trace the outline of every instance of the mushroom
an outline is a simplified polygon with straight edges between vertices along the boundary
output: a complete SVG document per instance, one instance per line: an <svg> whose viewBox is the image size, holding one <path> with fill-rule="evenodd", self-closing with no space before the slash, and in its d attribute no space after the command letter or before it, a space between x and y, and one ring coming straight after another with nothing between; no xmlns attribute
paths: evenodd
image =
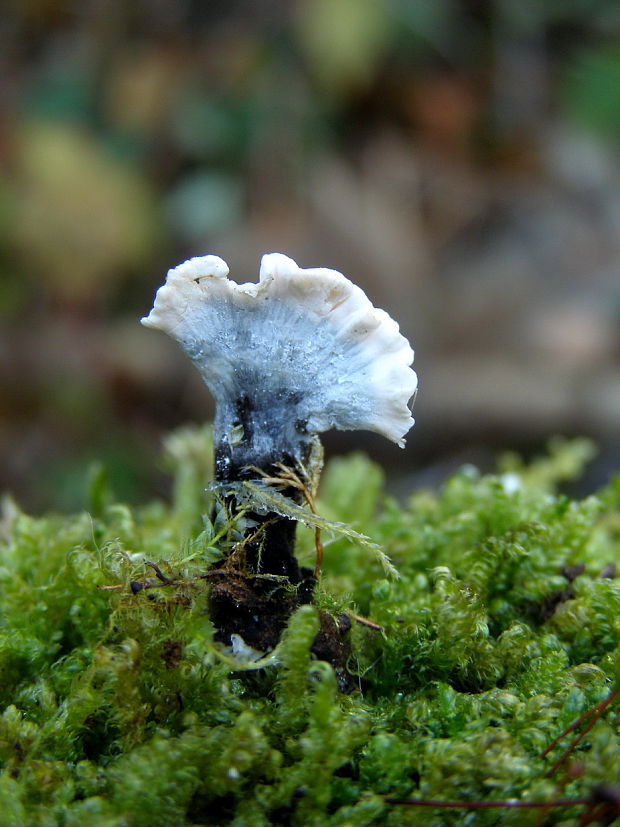
<svg viewBox="0 0 620 827"><path fill-rule="evenodd" d="M403 448L405 436L414 423L408 403L416 391L417 379L412 367L413 351L394 320L384 311L374 308L364 292L339 272L324 268L301 269L292 259L277 252L262 257L258 283L239 284L227 278L230 269L222 259L213 255L192 258L169 271L165 283L157 292L153 308L142 324L169 333L193 361L217 402L214 425L216 480L224 483L256 477L256 468L270 476L280 467L305 467L319 443L318 434L329 429L377 431ZM288 519L272 520L255 561L256 571L283 574L295 582L299 575L292 552L295 525Z"/></svg>

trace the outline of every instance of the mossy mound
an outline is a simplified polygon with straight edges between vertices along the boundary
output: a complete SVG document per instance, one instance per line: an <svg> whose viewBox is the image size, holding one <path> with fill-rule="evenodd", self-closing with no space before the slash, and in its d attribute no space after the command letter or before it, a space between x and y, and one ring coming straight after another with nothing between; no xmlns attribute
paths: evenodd
<svg viewBox="0 0 620 827"><path fill-rule="evenodd" d="M349 523L379 543L401 574L390 581L366 545L341 538L326 544L323 578L314 605L302 605L291 618L276 654L261 670L237 671L235 655L216 643L208 612L208 568L241 536L243 516L231 523L204 491L211 460L207 431L187 430L167 443L177 471L173 502L132 509L113 501L98 472L91 482L89 514L32 518L5 506L0 549L0 767L0 822L4 825L93 825L97 827L172 825L361 825L538 824L541 812L522 810L442 810L389 804L385 796L451 800L543 800L589 796L595 785L620 777L619 706L611 704L567 762L546 778L562 747L541 758L541 752L572 721L607 696L617 682L620 651L620 584L613 569L620 547L620 478L594 496L578 502L556 492L558 482L578 473L589 449L581 442L555 446L549 457L526 468L509 459L497 476L483 476L466 467L435 493L418 493L404 506L383 497L381 472L360 455L332 462L324 476L319 513ZM319 625L319 611L352 618L350 670L358 689L340 694L333 669L310 653ZM575 824L578 808L548 810L545 824ZM298 540L302 562L312 564L313 536L306 528ZM373 629L355 617L368 618L382 629Z"/></svg>

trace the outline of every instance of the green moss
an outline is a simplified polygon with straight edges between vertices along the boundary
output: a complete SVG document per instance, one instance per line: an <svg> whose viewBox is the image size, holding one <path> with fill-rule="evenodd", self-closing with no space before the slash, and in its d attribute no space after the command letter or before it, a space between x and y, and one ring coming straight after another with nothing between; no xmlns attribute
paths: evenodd
<svg viewBox="0 0 620 827"><path fill-rule="evenodd" d="M537 811L417 809L385 803L384 796L463 800L552 799L557 796L587 797L594 785L620 775L619 707L612 704L579 745L578 764L544 778L562 747L543 758L540 753L566 726L608 695L618 679L620 648L620 585L600 573L620 556L620 477L595 496L576 502L557 492L558 482L575 476L590 453L586 443L555 443L548 458L526 466L508 456L498 476L483 476L466 467L436 492L416 493L404 507L382 496L382 473L361 455L335 461L326 469L319 513L330 521L345 522L380 544L400 573L391 579L367 543L338 532L326 542L324 572L316 602L323 610L363 615L383 627L378 631L354 620L350 665L360 688L349 695L340 695L332 668L309 653L319 624L317 608L304 605L293 615L278 650L279 663L255 672L234 672L231 656L215 644L207 609L208 585L202 574L244 534L244 515L233 521L206 490L211 462L208 431L190 428L167 441L168 459L175 471L174 502L132 509L115 502L101 471L95 468L89 482L90 514L31 518L6 503L0 548L0 810L3 824L120 827L139 825L353 825L536 824ZM313 563L313 531L303 528L298 551L306 564ZM572 824L577 810L550 810L546 823Z"/></svg>

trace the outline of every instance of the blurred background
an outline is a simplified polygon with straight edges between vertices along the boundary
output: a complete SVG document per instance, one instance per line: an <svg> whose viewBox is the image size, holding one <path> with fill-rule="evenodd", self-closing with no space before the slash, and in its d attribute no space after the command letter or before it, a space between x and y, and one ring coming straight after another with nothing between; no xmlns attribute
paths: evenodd
<svg viewBox="0 0 620 827"><path fill-rule="evenodd" d="M620 465L620 4L612 0L87 0L6 0L0 20L0 490L10 490L27 509L80 507L89 461L102 459L118 496L134 501L165 493L167 480L158 460L162 435L181 423L203 421L212 415L211 400L193 368L167 337L139 326L167 269L194 254L222 255L239 281L255 280L262 252L285 251L302 265L339 268L396 318L414 345L421 386L415 410L417 422L404 453L372 434L331 434L326 441L331 452L366 449L394 473L431 483L465 460L489 465L498 449L539 450L551 433L591 435L600 446L599 476Z"/></svg>

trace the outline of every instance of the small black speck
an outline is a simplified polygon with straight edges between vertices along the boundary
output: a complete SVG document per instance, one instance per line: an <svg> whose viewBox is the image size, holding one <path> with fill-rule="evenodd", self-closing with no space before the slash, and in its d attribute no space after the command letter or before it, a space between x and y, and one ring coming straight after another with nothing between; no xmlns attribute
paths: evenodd
<svg viewBox="0 0 620 827"><path fill-rule="evenodd" d="M572 582L574 580L580 575L584 573L585 569L585 564L581 563L576 563L576 564L565 566L561 569L561 573L568 582Z"/></svg>

